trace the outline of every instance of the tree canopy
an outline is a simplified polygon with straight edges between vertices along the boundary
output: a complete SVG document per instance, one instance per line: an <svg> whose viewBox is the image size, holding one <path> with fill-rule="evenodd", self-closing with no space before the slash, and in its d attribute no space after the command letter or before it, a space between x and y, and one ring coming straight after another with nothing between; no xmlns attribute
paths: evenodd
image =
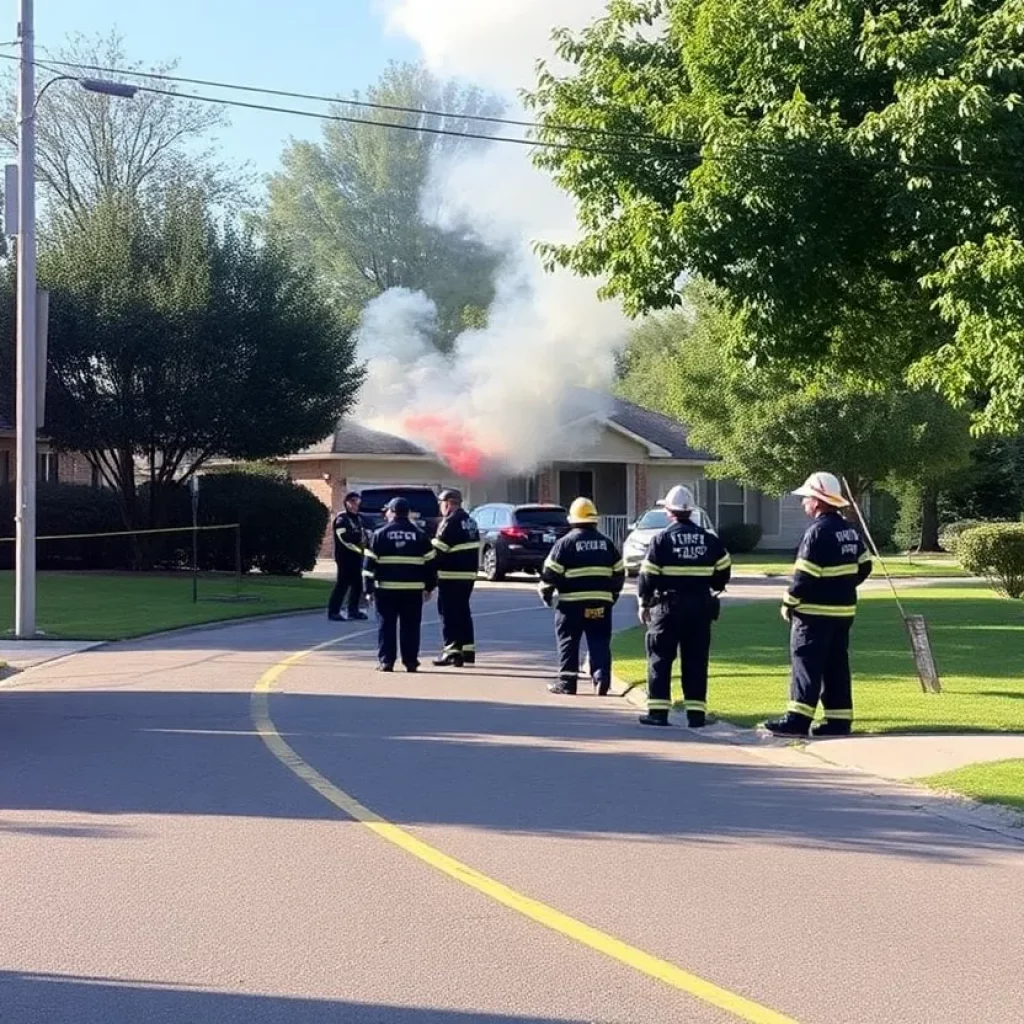
<svg viewBox="0 0 1024 1024"><path fill-rule="evenodd" d="M148 464L157 515L160 487L186 479L214 455L251 460L290 453L323 439L351 404L362 378L349 328L284 247L245 231L218 226L202 191L171 190L158 205L140 203L131 196L107 198L85 214L59 218L39 261L40 282L50 289L49 372L45 432L60 447L83 452L122 497L127 521L136 526L136 466ZM13 297L2 306L13 317Z"/></svg>
<svg viewBox="0 0 1024 1024"><path fill-rule="evenodd" d="M481 142L437 133L443 131L486 133L486 123L469 119L471 115L495 116L503 110L499 99L474 87L439 81L420 65L392 64L364 96L367 102L422 111L414 114L390 109L367 110L338 103L332 113L374 123L325 122L321 142L293 141L282 156L282 169L270 178L268 222L270 232L285 239L311 265L323 285L349 310L358 311L367 301L391 287L401 286L425 292L437 305L442 348L467 326L476 326L493 298L493 275L501 256L461 229L447 229L430 186L432 172ZM421 129L380 128L383 123Z"/></svg>
<svg viewBox="0 0 1024 1024"><path fill-rule="evenodd" d="M857 494L890 480L920 488L932 486L968 463L971 446L967 418L932 390L899 387L884 389L866 385L857 378L821 377L798 385L767 368L754 366L729 354L728 343L736 321L709 288L688 288L686 310L655 316L638 329L623 361L620 388L624 396L654 406L688 424L692 443L720 458L708 474L735 480L774 495L790 490L810 473L825 468L845 476Z"/></svg>
<svg viewBox="0 0 1024 1024"><path fill-rule="evenodd" d="M568 74L543 66L530 100L542 123L538 138L567 148L539 150L536 159L576 201L583 235L576 243L544 247L548 260L606 279L605 293L620 296L634 315L680 304L679 275L697 275L719 287L744 328L732 338L736 352L813 376L825 366L885 384L895 376L940 389L950 400L970 406L976 430L1013 430L1024 418L1024 136L1022 0L885 0L611 0L607 15L579 33L558 33L558 56L571 66Z"/></svg>

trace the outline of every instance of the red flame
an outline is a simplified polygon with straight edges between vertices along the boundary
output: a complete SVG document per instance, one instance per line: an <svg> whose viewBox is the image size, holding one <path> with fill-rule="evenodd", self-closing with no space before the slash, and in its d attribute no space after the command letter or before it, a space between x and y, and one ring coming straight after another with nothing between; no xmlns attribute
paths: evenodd
<svg viewBox="0 0 1024 1024"><path fill-rule="evenodd" d="M471 480L481 478L486 455L470 438L464 425L436 415L417 415L405 418L403 426L409 433L422 438L431 445L441 459L456 473Z"/></svg>

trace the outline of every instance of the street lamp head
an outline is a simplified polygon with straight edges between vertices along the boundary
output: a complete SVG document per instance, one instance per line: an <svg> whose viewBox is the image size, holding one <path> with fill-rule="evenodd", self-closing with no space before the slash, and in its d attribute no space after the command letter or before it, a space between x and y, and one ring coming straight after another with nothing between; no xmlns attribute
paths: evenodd
<svg viewBox="0 0 1024 1024"><path fill-rule="evenodd" d="M85 90L96 93L129 99L134 98L138 91L136 86L126 83L102 79L83 78L78 80Z"/></svg>

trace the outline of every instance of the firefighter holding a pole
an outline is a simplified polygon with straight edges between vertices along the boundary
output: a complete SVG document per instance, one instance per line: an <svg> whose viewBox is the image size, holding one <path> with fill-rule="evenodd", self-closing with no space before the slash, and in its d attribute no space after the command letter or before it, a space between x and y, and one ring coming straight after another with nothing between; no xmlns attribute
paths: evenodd
<svg viewBox="0 0 1024 1024"><path fill-rule="evenodd" d="M849 661L849 641L857 605L857 589L872 572L872 559L859 530L839 512L848 505L837 476L826 472L816 472L794 493L802 497L804 511L813 520L801 542L794 567L793 580L782 604L781 615L790 624L791 682L790 699L786 715L763 726L776 736L841 736L850 734L853 718L852 683ZM811 728L820 702L824 712L823 720Z"/></svg>

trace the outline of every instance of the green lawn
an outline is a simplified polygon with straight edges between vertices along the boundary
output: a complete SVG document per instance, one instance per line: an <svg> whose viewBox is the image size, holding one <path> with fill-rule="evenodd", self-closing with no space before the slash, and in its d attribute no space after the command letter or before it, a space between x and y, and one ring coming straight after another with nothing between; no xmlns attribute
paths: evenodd
<svg viewBox="0 0 1024 1024"><path fill-rule="evenodd" d="M892 597L884 592L864 594L852 638L852 661L855 678L854 700L857 731L1024 731L1024 602L1001 599L983 587L967 584L911 589L902 594L907 612L925 614L944 693L924 695L917 680L907 638ZM788 698L788 631L775 601L758 601L724 607L721 619L715 626L708 708L721 718L749 727L785 709ZM645 675L642 631L634 628L617 635L614 642L616 673L627 682L643 682ZM674 696L680 700L677 665Z"/></svg>
<svg viewBox="0 0 1024 1024"><path fill-rule="evenodd" d="M886 567L891 576L898 578L920 577L939 578L965 578L969 575L962 570L954 559L947 555L924 554L918 555L895 554L888 556L883 555ZM792 553L754 552L733 556L734 575L790 576L794 559ZM881 568L876 564L875 573L881 578Z"/></svg>
<svg viewBox="0 0 1024 1024"><path fill-rule="evenodd" d="M204 576L199 580L199 603L193 604L191 575L185 574L118 574L45 572L38 575L37 626L47 637L65 639L120 639L173 628L247 616L325 607L330 584L321 580L251 576L243 578L240 601L236 599L235 577ZM9 631L14 621L14 573L3 571L0 575L0 620Z"/></svg>
<svg viewBox="0 0 1024 1024"><path fill-rule="evenodd" d="M1024 760L1018 759L968 765L960 769L918 780L935 789L953 791L982 802L1002 804L1024 813Z"/></svg>

